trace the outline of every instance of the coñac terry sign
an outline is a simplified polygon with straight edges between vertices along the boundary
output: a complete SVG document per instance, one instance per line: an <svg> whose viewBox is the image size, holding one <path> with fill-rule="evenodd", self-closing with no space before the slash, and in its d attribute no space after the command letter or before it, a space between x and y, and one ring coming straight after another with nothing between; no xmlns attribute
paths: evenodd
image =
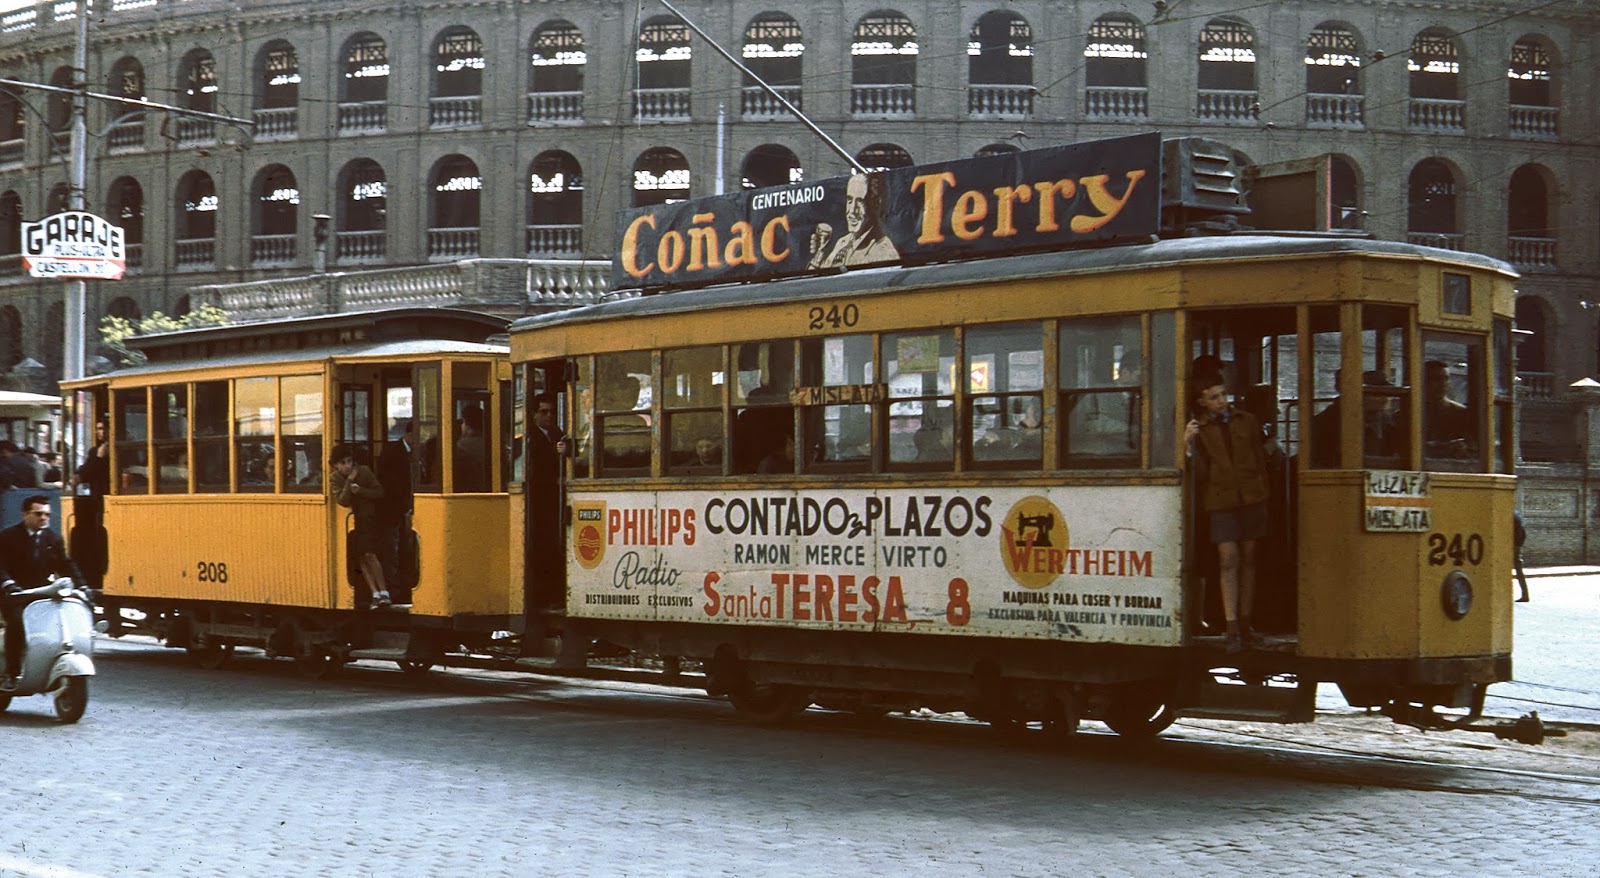
<svg viewBox="0 0 1600 878"><path fill-rule="evenodd" d="M36 222L23 222L22 227L23 261L31 277L46 278L80 278L113 280L123 278L126 262L125 232L122 228L98 216L83 211L69 211L52 215Z"/></svg>
<svg viewBox="0 0 1600 878"><path fill-rule="evenodd" d="M688 287L898 263L904 264L1147 239L1159 230L1161 155L1160 134L1151 133L1088 143L894 169L622 211L612 281L616 289Z"/></svg>

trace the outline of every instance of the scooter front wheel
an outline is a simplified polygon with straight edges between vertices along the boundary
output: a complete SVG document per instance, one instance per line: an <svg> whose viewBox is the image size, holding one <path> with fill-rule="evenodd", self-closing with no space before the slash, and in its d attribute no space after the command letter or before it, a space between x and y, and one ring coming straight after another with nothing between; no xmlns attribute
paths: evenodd
<svg viewBox="0 0 1600 878"><path fill-rule="evenodd" d="M54 707L57 717L62 723L69 724L78 722L86 711L88 700L88 677L78 676L66 677L62 687L57 692L54 699Z"/></svg>

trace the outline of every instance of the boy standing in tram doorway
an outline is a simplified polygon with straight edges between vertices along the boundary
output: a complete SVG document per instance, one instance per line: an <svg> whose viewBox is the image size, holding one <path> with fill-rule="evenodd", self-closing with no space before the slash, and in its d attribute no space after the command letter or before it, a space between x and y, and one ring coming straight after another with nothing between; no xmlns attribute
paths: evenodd
<svg viewBox="0 0 1600 878"><path fill-rule="evenodd" d="M1222 603L1226 622L1226 652L1240 653L1247 643L1256 644L1251 622L1255 591L1257 542L1266 534L1269 482L1262 426L1254 416L1229 404L1224 376L1218 371L1193 376L1197 416L1186 424L1185 442L1197 481L1200 510L1208 517L1211 539L1217 550Z"/></svg>

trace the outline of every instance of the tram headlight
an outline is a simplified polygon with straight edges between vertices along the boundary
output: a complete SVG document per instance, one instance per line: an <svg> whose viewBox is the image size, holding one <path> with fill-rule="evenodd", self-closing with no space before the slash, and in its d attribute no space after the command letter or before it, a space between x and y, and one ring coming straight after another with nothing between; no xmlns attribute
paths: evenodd
<svg viewBox="0 0 1600 878"><path fill-rule="evenodd" d="M1459 620L1465 617L1471 609L1473 598L1473 590L1471 580L1464 572L1458 570L1452 572L1445 577L1441 590L1441 599L1444 612L1451 620Z"/></svg>

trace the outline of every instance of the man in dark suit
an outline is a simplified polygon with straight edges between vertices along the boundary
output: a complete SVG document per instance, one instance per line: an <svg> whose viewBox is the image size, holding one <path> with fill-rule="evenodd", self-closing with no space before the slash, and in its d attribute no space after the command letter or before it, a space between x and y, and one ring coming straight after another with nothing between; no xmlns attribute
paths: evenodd
<svg viewBox="0 0 1600 878"><path fill-rule="evenodd" d="M414 506L414 478L413 429L410 420L401 420L393 426L378 458L376 473L385 495L377 504L377 516L384 540L380 559L391 595L399 590L408 596L413 584L416 560L411 542L411 523Z"/></svg>
<svg viewBox="0 0 1600 878"><path fill-rule="evenodd" d="M13 689L20 672L25 640L22 624L22 611L30 599L13 597L14 591L41 586L54 577L67 576L77 580L81 578L76 566L67 555L62 538L48 526L52 510L49 498L43 495L31 495L22 502L23 518L21 523L0 531L0 590L5 596L0 598L0 609L5 621L5 645L6 677L0 689Z"/></svg>

